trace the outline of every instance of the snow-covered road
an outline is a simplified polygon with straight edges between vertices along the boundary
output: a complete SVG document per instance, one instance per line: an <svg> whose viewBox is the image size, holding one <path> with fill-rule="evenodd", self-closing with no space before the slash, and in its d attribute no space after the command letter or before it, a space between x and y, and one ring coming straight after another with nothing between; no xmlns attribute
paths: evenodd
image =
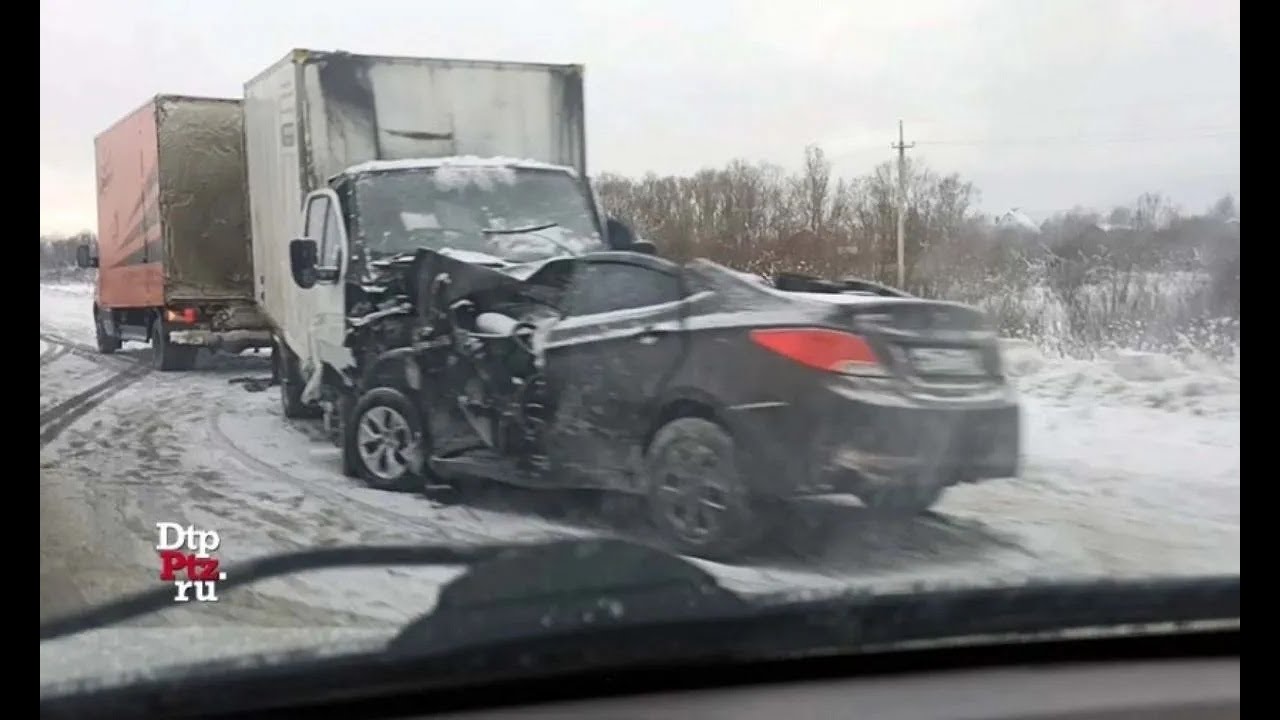
<svg viewBox="0 0 1280 720"><path fill-rule="evenodd" d="M94 353L90 285L41 285L41 590L42 618L156 584L155 522L173 520L219 531L224 565L281 550L342 543L397 542L467 543L609 532L583 515L574 499L495 488L462 504L439 505L419 495L373 491L339 473L337 452L311 424L287 422L280 416L275 388L252 393L238 380L269 375L267 357L203 358L196 373L149 373L149 348L131 343L113 357ZM1024 477L952 489L934 515L907 522L871 522L853 500L823 499L797 509L797 522L811 527L796 542L748 565L704 564L733 588L754 593L818 593L858 586L1014 581L1033 576L1239 572L1239 366L1125 354L1090 362L1046 359L1018 344L1008 354L1024 396ZM219 603L178 607L141 624L194 627L387 627L432 605L438 584L457 570L389 569L312 573L226 594Z"/></svg>

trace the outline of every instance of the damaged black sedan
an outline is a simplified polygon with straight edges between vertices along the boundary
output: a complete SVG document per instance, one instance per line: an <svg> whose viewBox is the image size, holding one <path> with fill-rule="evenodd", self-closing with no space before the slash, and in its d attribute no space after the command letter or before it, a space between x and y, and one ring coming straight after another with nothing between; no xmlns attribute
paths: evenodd
<svg viewBox="0 0 1280 720"><path fill-rule="evenodd" d="M594 488L642 495L661 534L683 552L721 558L744 550L769 530L761 509L770 503L805 495L852 493L871 509L915 513L931 507L949 485L1017 475L1020 424L1015 394L1003 375L996 335L980 312L964 305L918 299L875 284L783 276L766 281L702 259L681 265L646 252L606 251L523 264L489 261L425 249L389 262L401 279L399 301L353 322L349 343L362 357L358 371L345 378L341 431L346 469L376 488L403 488L477 477L534 488Z"/></svg>

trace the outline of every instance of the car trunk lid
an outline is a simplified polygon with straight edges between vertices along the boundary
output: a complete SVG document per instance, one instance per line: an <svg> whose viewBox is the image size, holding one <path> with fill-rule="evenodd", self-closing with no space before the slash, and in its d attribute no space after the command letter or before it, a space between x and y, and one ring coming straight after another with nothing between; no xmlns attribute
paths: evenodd
<svg viewBox="0 0 1280 720"><path fill-rule="evenodd" d="M997 335L979 310L956 303L909 298L892 298L813 293L788 293L810 301L824 303L831 307L828 319L834 327L851 331L867 340L893 377L913 391L938 396L953 396L988 390L1003 381Z"/></svg>
<svg viewBox="0 0 1280 720"><path fill-rule="evenodd" d="M808 325L855 334L865 340L889 377L885 379L902 392L919 397L946 398L970 398L1000 389L1005 383L997 335L984 313L964 304L913 297L895 289L862 280L827 281L796 275L781 274L772 279L734 271L707 260L696 260L689 266L704 283L728 292L743 291L734 300L743 307L763 310L752 298L770 297L786 302L775 307L781 320L798 304L810 309ZM878 374L857 372L865 378ZM794 322L784 319L777 327ZM774 321L764 321L765 326L775 326ZM757 320L765 316L757 311Z"/></svg>

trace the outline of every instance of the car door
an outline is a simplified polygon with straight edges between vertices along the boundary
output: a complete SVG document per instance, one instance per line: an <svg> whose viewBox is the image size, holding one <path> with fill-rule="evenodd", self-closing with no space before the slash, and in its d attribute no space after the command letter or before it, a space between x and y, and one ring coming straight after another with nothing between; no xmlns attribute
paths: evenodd
<svg viewBox="0 0 1280 720"><path fill-rule="evenodd" d="M348 257L346 230L339 211L340 206L336 194L329 189L313 193L308 197L304 235L317 243L317 274L319 279L314 286L299 293L299 308L301 324L308 328L307 348L309 357L302 358L309 380L317 374L322 362L344 369L354 361L350 350L343 345L346 331L345 298L346 262ZM316 384L308 381L308 394Z"/></svg>
<svg viewBox="0 0 1280 720"><path fill-rule="evenodd" d="M552 479L566 484L613 487L632 482L631 474L639 445L648 426L656 397L682 360L685 339L680 326L680 284L676 265L648 256L639 255L622 259L582 259L576 269L565 299L565 315L548 334L546 352L548 383L558 403L548 439L548 454L553 470Z"/></svg>

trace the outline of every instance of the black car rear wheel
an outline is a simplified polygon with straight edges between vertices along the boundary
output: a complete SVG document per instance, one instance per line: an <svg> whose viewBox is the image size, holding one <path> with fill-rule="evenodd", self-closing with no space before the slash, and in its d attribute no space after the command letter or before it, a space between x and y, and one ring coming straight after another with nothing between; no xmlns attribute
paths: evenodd
<svg viewBox="0 0 1280 720"><path fill-rule="evenodd" d="M763 536L762 522L755 511L755 504L740 470L734 440L728 432L716 423L701 418L687 417L672 420L657 431L646 453L646 467L651 518L665 540L673 544L676 551L711 558L726 558L743 552Z"/></svg>

